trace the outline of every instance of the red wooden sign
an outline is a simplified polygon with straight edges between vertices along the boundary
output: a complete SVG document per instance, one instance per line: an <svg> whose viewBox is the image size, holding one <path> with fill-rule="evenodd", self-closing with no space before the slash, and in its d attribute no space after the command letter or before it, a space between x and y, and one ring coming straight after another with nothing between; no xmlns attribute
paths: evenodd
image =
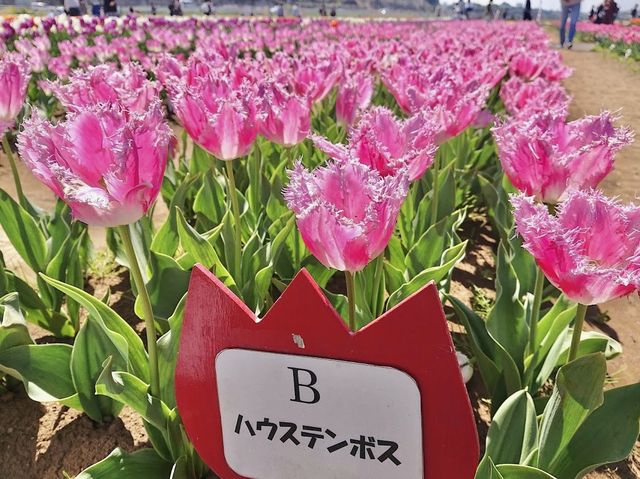
<svg viewBox="0 0 640 479"><path fill-rule="evenodd" d="M225 458L221 417L215 363L219 353L230 348L324 358L395 368L410 375L416 382L420 393L421 409L424 477L428 479L470 479L474 476L479 454L478 442L473 414L460 371L436 287L431 283L356 333L350 331L308 273L303 270L294 279L263 319L257 320L254 314L212 274L198 266L192 273L181 337L175 382L178 408L188 434L202 458L221 479L242 479L229 465Z"/></svg>

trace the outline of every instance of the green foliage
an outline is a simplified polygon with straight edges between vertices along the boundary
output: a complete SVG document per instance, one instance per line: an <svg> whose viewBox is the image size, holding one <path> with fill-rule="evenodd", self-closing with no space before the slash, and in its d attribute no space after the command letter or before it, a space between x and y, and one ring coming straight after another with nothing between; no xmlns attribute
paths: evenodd
<svg viewBox="0 0 640 479"><path fill-rule="evenodd" d="M532 398L527 390L517 391L505 401L495 415L488 433L486 453L477 471L476 479L497 477L579 479L600 465L624 459L631 452L640 431L640 383L608 390L603 393L606 369L606 361L603 352L582 356L559 369L556 377L554 389L541 417L537 419Z"/></svg>
<svg viewBox="0 0 640 479"><path fill-rule="evenodd" d="M0 224L13 247L28 267L36 274L45 273L52 277L78 287L84 286L84 275L91 252L91 244L86 233L86 226L71 220L70 211L61 201L57 202L54 211L49 215L33 207L25 208L12 199L5 191L0 189ZM2 259L0 266L7 281L2 287L0 293L17 291L22 296L21 307L25 314L26 320L50 331L57 337L72 336L79 330L79 307L75 301L67 299L64 312L65 297L48 286L37 278L38 292L31 286L26 279L18 277L15 273L8 270Z"/></svg>
<svg viewBox="0 0 640 479"><path fill-rule="evenodd" d="M76 479L129 479L152 478L169 478L173 465L163 459L152 449L142 449L132 453L127 453L117 447L108 457L86 469L76 476Z"/></svg>

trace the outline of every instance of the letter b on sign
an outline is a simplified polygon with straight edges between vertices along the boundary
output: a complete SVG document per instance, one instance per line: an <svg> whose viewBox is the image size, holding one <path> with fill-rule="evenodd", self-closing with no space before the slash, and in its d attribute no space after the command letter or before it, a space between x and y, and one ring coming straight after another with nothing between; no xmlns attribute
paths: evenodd
<svg viewBox="0 0 640 479"><path fill-rule="evenodd" d="M306 369L292 367L288 367L292 372L293 376L294 396L290 401L308 404L313 404L318 403L320 399L320 394L316 388L312 387L317 384L317 376L313 371Z"/></svg>

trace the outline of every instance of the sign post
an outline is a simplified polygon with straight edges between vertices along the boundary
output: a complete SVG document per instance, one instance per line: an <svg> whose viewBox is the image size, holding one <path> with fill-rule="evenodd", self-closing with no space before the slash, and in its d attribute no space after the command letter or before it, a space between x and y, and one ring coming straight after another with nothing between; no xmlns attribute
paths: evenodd
<svg viewBox="0 0 640 479"><path fill-rule="evenodd" d="M261 321L213 275L202 268L195 268L190 283L176 372L176 399L185 428L201 457L221 479L251 478L256 479L412 479L473 478L478 458L478 443L473 416L435 285L428 285L355 334L351 333L306 270L299 273Z"/></svg>

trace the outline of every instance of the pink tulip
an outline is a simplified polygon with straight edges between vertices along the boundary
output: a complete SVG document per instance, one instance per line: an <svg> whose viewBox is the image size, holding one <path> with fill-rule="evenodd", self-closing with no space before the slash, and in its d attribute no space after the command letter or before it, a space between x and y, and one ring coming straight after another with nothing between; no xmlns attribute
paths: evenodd
<svg viewBox="0 0 640 479"><path fill-rule="evenodd" d="M640 208L633 205L624 206L594 190L581 191L573 189L559 208L557 217L549 214L547 207L522 194L511 197L518 233L524 238L524 246L532 255L551 283L563 291L568 298L584 305L599 304L633 292L640 287Z"/></svg>
<svg viewBox="0 0 640 479"><path fill-rule="evenodd" d="M570 76L572 72L571 69L563 65L559 52L554 52L546 50L532 51L527 50L516 54L511 60L509 67L512 76L519 76L528 80L532 80L541 76L545 78L549 81L560 81Z"/></svg>
<svg viewBox="0 0 640 479"><path fill-rule="evenodd" d="M367 72L359 72L348 76L344 83L339 85L336 100L336 118L337 122L345 126L351 126L355 121L357 116L360 112L368 107L372 100L374 84L373 79Z"/></svg>
<svg viewBox="0 0 640 479"><path fill-rule="evenodd" d="M438 142L442 143L457 135L475 122L480 112L484 109L492 88L504 75L504 69L478 65L467 65L450 61L438 66L426 68L422 63L405 65L397 64L382 73L382 79L385 85L405 112L414 114L427 109L439 124Z"/></svg>
<svg viewBox="0 0 640 479"><path fill-rule="evenodd" d="M493 132L498 147L500 160L505 173L516 188L541 201L552 204L561 201L570 188L582 189L597 186L613 168L614 155L620 149L632 141L632 132L626 127L615 128L613 124L614 119L610 113L605 112L597 116L589 116L566 124L562 116L541 115L530 118L514 118L499 126L494 128Z"/></svg>
<svg viewBox="0 0 640 479"><path fill-rule="evenodd" d="M25 60L20 56L16 54L5 54L0 59L0 136L7 130L13 126L16 118L22 109L25 99L30 76L28 66Z"/></svg>
<svg viewBox="0 0 640 479"><path fill-rule="evenodd" d="M255 93L246 81L236 88L226 80L214 78L212 73L197 79L190 86L183 81L173 86L175 93L171 98L171 102L181 123L191 138L198 144L217 158L223 160L231 160L245 156L249 153L258 134L258 123L256 115Z"/></svg>
<svg viewBox="0 0 640 479"><path fill-rule="evenodd" d="M303 141L309 133L311 117L310 105L306 99L288 91L285 87L274 83L264 83L259 90L260 106L259 132L272 142L286 147L290 147Z"/></svg>
<svg viewBox="0 0 640 479"><path fill-rule="evenodd" d="M432 118L427 113L421 113L406 120L398 120L392 112L382 107L375 107L366 112L351 133L348 145L336 145L321 137L313 135L311 138L315 145L335 160L342 162L356 161L376 170L382 176L395 175L402 171L407 170L410 182L420 178L433 163L436 151L435 137L437 128Z"/></svg>
<svg viewBox="0 0 640 479"><path fill-rule="evenodd" d="M110 104L121 103L131 110L142 113L159 97L159 88L156 83L148 80L145 72L139 65L132 63L124 63L120 69L116 68L114 64L110 63L73 71L69 83L53 82L45 82L47 87L51 90L68 111L77 111L85 107L102 103Z"/></svg>
<svg viewBox="0 0 640 479"><path fill-rule="evenodd" d="M160 102L150 103L146 113L127 112L119 105L96 105L68 114L66 121L54 125L35 113L24 122L24 128L18 138L18 147L21 157L34 174L39 179L70 206L75 218L88 224L111 227L133 223L142 217L154 202L161 187L172 133L164 118Z"/></svg>
<svg viewBox="0 0 640 479"><path fill-rule="evenodd" d="M355 272L361 270L373 259L383 252L395 228L398 212L407 194L408 180L407 173L384 177L367 166L356 162L333 162L312 172L308 171L299 162L290 173L290 183L284 193L287 203L296 215L298 227L305 243L313 255L325 266L344 271Z"/></svg>
<svg viewBox="0 0 640 479"><path fill-rule="evenodd" d="M518 77L513 77L504 83L500 90L500 94L507 111L512 115L516 115L531 116L550 111L556 112L559 115L566 115L571 99L564 88L559 84L546 81L542 78L538 78L531 82L524 82Z"/></svg>
<svg viewBox="0 0 640 479"><path fill-rule="evenodd" d="M299 95L307 97L314 103L320 102L329 93L340 77L342 72L340 64L333 58L320 58L308 55L295 60L292 70L292 83L295 90Z"/></svg>

